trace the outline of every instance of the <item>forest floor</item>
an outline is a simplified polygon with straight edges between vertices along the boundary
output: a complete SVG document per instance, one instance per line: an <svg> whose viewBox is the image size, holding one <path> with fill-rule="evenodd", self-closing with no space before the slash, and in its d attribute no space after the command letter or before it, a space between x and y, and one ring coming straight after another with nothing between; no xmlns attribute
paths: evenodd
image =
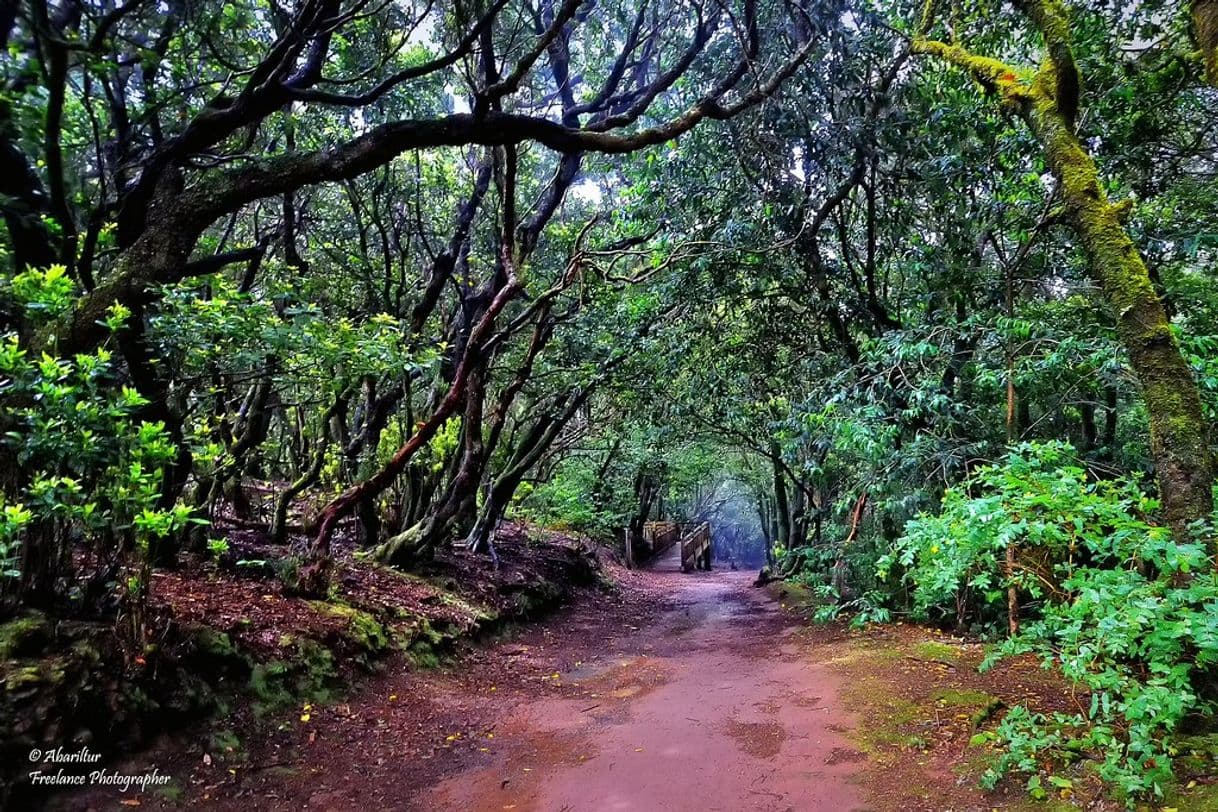
<svg viewBox="0 0 1218 812"><path fill-rule="evenodd" d="M138 756L129 767L145 769L154 762L175 778L174 791L64 797L62 809L155 808L373 810L803 810L936 810L1040 809L1013 780L986 794L976 787L989 753L969 740L1017 701L1042 711L1071 709L1079 699L1032 661L1014 661L979 675L981 647L907 623L861 630L807 623L808 597L794 586L752 587L752 573L728 571L682 574L670 559L649 570L632 572L608 564L616 589L584 591L571 607L425 670L400 661L367 679L340 701L297 708L284 723L243 734L220 753L213 739L173 743ZM1118 809L1103 799L1099 782L1077 777L1069 787L1053 787L1048 808ZM1200 797L1178 809L1211 808Z"/></svg>

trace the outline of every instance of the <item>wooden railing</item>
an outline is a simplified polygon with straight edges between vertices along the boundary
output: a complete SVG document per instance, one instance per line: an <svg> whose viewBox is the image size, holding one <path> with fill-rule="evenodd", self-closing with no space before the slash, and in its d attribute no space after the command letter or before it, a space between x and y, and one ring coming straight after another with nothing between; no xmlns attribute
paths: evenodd
<svg viewBox="0 0 1218 812"><path fill-rule="evenodd" d="M703 522L688 530L681 540L681 563L683 571L688 572L695 569L706 570L711 569L711 536L709 523Z"/></svg>
<svg viewBox="0 0 1218 812"><path fill-rule="evenodd" d="M665 521L646 522L643 527L643 540L645 548L644 555L651 558L657 557L678 542L681 537L681 525L675 522Z"/></svg>

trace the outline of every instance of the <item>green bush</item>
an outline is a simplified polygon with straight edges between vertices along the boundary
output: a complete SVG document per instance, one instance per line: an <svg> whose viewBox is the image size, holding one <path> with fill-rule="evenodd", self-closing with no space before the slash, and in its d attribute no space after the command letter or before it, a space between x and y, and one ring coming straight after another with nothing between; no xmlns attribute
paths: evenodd
<svg viewBox="0 0 1218 812"><path fill-rule="evenodd" d="M1007 656L1032 653L1086 690L1090 698L1082 713L1047 717L1016 707L1002 721L996 734L1005 751L985 777L990 786L1011 770L1035 773L1045 755L1071 756L1082 750L1099 752L1099 774L1129 798L1162 794L1172 775L1171 738L1188 715L1211 715L1214 705L1197 691L1203 677L1218 661L1218 593L1204 543L1176 541L1167 529L1153 522L1158 505L1129 480L1090 481L1067 444L1024 444L1011 451L1001 465L980 468L962 487L947 491L938 516L923 515L909 523L894 552L880 562L881 573L888 577L899 564L912 588L914 611L922 617L962 617L966 612L992 619L1002 616L1008 587L1015 587L1027 617L1015 635L993 649L983 668ZM1014 546L1016 567L1007 571L1007 549Z"/></svg>
<svg viewBox="0 0 1218 812"><path fill-rule="evenodd" d="M184 505L163 506L163 474L178 452L162 424L138 419L147 399L118 380L110 352L104 348L70 358L29 357L14 335L0 336L0 419L7 453L20 475L7 484L0 506L0 607L24 603L93 613L107 606L124 605L136 633L147 591L149 562L156 544L192 521ZM67 281L59 270L25 272L14 279L9 292L35 322L59 311ZM112 328L122 324L128 314L115 310L105 323Z"/></svg>
<svg viewBox="0 0 1218 812"><path fill-rule="evenodd" d="M513 517L557 529L574 530L612 537L624 520L619 516L597 508L592 497L595 471L585 466L569 465L562 468L559 475L534 486L525 482L517 493L511 512Z"/></svg>

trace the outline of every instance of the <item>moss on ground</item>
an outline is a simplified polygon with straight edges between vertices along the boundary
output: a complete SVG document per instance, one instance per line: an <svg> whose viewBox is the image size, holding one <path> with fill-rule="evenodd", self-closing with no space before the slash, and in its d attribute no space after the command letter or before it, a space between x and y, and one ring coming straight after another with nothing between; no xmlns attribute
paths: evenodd
<svg viewBox="0 0 1218 812"><path fill-rule="evenodd" d="M1191 787L1186 787L1168 796L1165 802L1166 808L1174 808L1181 812L1218 812L1218 784L1198 784Z"/></svg>
<svg viewBox="0 0 1218 812"><path fill-rule="evenodd" d="M916 644L913 649L915 656L925 660L946 662L955 665L959 665L960 652L956 646L939 641L930 640Z"/></svg>
<svg viewBox="0 0 1218 812"><path fill-rule="evenodd" d="M50 639L51 631L49 623L41 613L31 613L13 619L0 624L0 660L6 660L38 653L39 649Z"/></svg>
<svg viewBox="0 0 1218 812"><path fill-rule="evenodd" d="M988 704L996 698L986 692L968 689L949 688L941 688L934 691L930 696L934 701L942 705L950 707L966 707L983 706Z"/></svg>
<svg viewBox="0 0 1218 812"><path fill-rule="evenodd" d="M810 617L820 604L810 587L798 582L775 581L765 587L771 596L780 603L782 609L797 612Z"/></svg>
<svg viewBox="0 0 1218 812"><path fill-rule="evenodd" d="M871 677L865 677L851 683L846 692L847 704L853 707L867 706L868 712L851 735L859 749L871 755L877 763L885 763L894 759L894 750L917 749L923 744L921 737L908 729L922 714L920 707L914 702L897 694L891 685L882 680ZM874 652L863 652L860 660L855 662L865 670L864 661L874 656Z"/></svg>

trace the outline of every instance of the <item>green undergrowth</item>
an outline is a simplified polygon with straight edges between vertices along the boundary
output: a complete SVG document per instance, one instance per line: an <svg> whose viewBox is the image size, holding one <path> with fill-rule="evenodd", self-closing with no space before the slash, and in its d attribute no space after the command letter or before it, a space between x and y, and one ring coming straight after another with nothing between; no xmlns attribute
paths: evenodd
<svg viewBox="0 0 1218 812"><path fill-rule="evenodd" d="M877 634L852 635L846 643L835 643L826 663L845 675L842 699L858 720L849 735L855 747L867 754L875 768L887 774L897 770L904 802L944 800L944 790L930 765L946 756L962 786L976 786L995 770L1012 742L998 734L1014 708L1023 708L1025 685L1004 680L989 684L987 675L977 673L964 649L944 639L913 640L884 633L881 626ZM1086 808L1103 798L1114 809L1127 802L1102 780L1096 760L1087 754L1089 743L1081 739L1065 740L1063 746L1045 751L1047 760L1021 774L1009 774L986 803L1006 809L1031 810L1068 810ZM1144 811L1218 812L1218 785L1210 783L1218 770L1218 732L1177 737L1169 753L1178 781L1165 788L1162 798L1152 803L1130 799L1129 807ZM910 673L906 662L920 661L919 672ZM941 664L950 664L957 670L936 671ZM952 735L940 736L950 726L954 726Z"/></svg>
<svg viewBox="0 0 1218 812"><path fill-rule="evenodd" d="M1012 448L1000 464L980 467L965 484L946 491L938 514L923 514L907 524L893 551L879 560L880 574L910 589L914 618L989 630L996 641L981 668L986 669L1003 659L1029 654L1064 679L1081 699L1075 707L1042 711L1016 702L989 735L998 757L981 781L989 789L1008 776L1024 780L1033 799L1056 790L1070 790L1081 761L1102 779L1108 795L1127 806L1162 802L1179 782L1175 761L1179 737L1190 728L1214 726L1211 678L1218 666L1218 590L1202 532L1196 540L1179 540L1157 519L1161 508L1134 479L1091 479L1074 449L1063 443L1028 443ZM1017 635L1004 636L1009 603L1022 608Z"/></svg>

